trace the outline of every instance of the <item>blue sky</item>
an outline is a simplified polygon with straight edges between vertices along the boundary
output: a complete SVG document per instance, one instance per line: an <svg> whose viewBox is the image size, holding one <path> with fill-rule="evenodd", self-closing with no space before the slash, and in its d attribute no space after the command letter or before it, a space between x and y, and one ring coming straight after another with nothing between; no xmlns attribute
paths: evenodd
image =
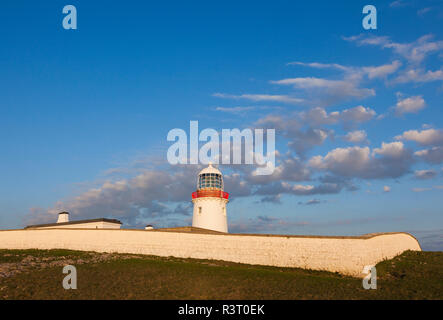
<svg viewBox="0 0 443 320"><path fill-rule="evenodd" d="M0 123L1 147L0 228L20 228L29 223L52 221L57 210L70 210L73 219L100 217L120 218L127 227L139 227L150 222L160 227L190 224L190 194L195 187L198 166L169 167L166 160L167 132L175 127L189 131L189 121L198 119L200 128L276 128L279 172L259 181L251 176L251 167L220 166L226 177L226 191L232 193L228 213L231 231L306 234L357 234L388 231L409 231L418 236L433 234L431 248L442 248L443 212L443 122L442 118L443 78L443 1L372 1L378 12L378 30L362 29L362 9L367 1L225 1L221 2L79 1L68 3L60 1L2 3L0 13ZM65 4L74 4L78 12L78 30L64 30L62 9Z"/></svg>

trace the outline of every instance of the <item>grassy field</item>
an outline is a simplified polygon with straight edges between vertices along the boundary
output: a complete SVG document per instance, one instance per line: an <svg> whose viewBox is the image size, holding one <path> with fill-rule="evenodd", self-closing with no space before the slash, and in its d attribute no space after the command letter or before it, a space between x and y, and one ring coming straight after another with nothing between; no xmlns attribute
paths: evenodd
<svg viewBox="0 0 443 320"><path fill-rule="evenodd" d="M154 257L150 256L115 254L107 254L62 250L0 250L0 299L443 299L443 252L406 252L392 260L382 262L377 265L377 290L363 290L362 280L333 273L290 268L282 268L247 265L218 261ZM62 267L69 264L77 266L78 290L65 290L62 286L62 280L66 275L62 273Z"/></svg>

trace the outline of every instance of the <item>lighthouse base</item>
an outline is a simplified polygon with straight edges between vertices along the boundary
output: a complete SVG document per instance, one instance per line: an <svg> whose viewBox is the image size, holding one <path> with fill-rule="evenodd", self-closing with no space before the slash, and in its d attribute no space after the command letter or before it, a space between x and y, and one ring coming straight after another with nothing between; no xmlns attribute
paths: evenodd
<svg viewBox="0 0 443 320"><path fill-rule="evenodd" d="M227 220L226 205L228 201L227 199L216 197L204 197L198 198L192 200L194 206L192 226L194 227L212 230L227 233L228 231Z"/></svg>

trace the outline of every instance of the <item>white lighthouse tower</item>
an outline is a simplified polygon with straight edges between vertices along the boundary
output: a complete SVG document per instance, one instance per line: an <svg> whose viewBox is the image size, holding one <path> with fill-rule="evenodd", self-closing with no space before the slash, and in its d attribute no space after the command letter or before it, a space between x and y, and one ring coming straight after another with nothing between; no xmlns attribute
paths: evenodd
<svg viewBox="0 0 443 320"><path fill-rule="evenodd" d="M192 201L194 205L192 226L212 230L228 233L226 205L229 200L229 194L223 191L223 178L221 172L210 164L208 167L201 170L198 176L197 191L192 193Z"/></svg>

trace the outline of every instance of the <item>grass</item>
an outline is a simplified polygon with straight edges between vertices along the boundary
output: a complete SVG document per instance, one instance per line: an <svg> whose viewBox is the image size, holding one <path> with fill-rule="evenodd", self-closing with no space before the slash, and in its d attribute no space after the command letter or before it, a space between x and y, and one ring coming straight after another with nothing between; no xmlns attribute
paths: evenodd
<svg viewBox="0 0 443 320"><path fill-rule="evenodd" d="M377 265L377 290L365 290L362 286L362 280L334 273L293 268L281 268L241 264L219 261L155 257L138 255L108 254L62 250L0 250L0 299L243 299L443 299L443 252L406 252L392 260L383 261ZM62 286L62 280L66 275L62 273L63 266L69 264L77 266L78 290L65 290Z"/></svg>

